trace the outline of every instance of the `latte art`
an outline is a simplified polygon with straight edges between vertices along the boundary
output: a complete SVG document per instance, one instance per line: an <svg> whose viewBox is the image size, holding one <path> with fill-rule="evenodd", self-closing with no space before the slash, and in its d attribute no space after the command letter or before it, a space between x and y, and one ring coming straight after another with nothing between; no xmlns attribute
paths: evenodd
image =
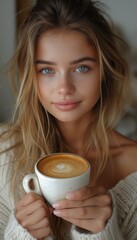
<svg viewBox="0 0 137 240"><path fill-rule="evenodd" d="M56 172L63 172L61 171L65 172L63 171L67 172L70 172L73 168L74 167L69 165L71 164L64 163L60 163L52 167L51 171Z"/></svg>
<svg viewBox="0 0 137 240"><path fill-rule="evenodd" d="M57 178L66 178L78 176L82 174L87 171L88 167L88 166L87 162L83 159L76 156L77 157L72 156L72 158L70 154L68 155L62 154L62 156L58 155L54 158L54 156L48 156L48 158L43 159L39 162L38 167L39 171L43 174L50 177Z"/></svg>
<svg viewBox="0 0 137 240"><path fill-rule="evenodd" d="M63 160L64 162L62 163L61 161L61 163L55 160L56 161L51 161L53 162L48 164L44 167L46 167L45 171L46 175L54 177L64 177L64 173L65 175L65 177L75 176L77 175L77 171L76 167L77 167L75 163L73 164L67 160ZM82 172L82 167L81 170ZM79 167L80 169L80 166Z"/></svg>

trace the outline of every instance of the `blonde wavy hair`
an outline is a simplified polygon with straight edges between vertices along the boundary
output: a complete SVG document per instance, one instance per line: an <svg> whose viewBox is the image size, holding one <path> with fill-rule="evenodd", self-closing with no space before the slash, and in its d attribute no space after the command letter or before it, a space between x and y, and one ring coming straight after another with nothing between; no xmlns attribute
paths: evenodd
<svg viewBox="0 0 137 240"><path fill-rule="evenodd" d="M122 112L124 104L127 98L127 91L129 91L128 75L127 70L127 65L120 55L118 47L120 41L118 37L114 34L113 27L108 17L104 12L102 7L98 1L86 0L37 0L35 5L31 10L22 25L17 49L12 61L12 71L15 70L13 80L16 75L17 95L13 118L7 130L2 134L1 141L4 139L15 138L10 147L5 151L12 150L14 157L14 166L15 168L12 180L13 194L18 187L18 179L19 175L22 177L33 170L36 160L40 158L42 154L47 154L57 152L69 152L73 151L67 145L64 140L61 133L57 127L55 118L47 112L46 112L41 103L37 84L37 80L35 66L35 51L37 40L42 33L52 30L74 30L84 33L95 46L98 53L100 64L101 85L100 90L100 97L97 103L92 110L94 114L94 119L92 118L90 123L87 127L87 131L85 135L84 147L85 157L91 147L95 149L97 153L96 170L94 173L94 178L97 179L102 172L106 164L108 157L109 144L108 139L108 131L114 127Z"/></svg>

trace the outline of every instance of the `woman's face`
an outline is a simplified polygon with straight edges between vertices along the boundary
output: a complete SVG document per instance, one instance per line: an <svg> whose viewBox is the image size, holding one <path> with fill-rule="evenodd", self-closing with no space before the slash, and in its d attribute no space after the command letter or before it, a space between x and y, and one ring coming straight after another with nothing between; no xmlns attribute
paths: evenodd
<svg viewBox="0 0 137 240"><path fill-rule="evenodd" d="M79 121L84 118L91 117L91 110L95 105L99 98L100 92L100 72L98 56L95 47L87 40L87 36L77 31L52 31L43 34L39 38L37 42L36 53L36 66L38 86L40 95L40 100L45 110L55 117L57 121L66 122L75 122Z"/></svg>

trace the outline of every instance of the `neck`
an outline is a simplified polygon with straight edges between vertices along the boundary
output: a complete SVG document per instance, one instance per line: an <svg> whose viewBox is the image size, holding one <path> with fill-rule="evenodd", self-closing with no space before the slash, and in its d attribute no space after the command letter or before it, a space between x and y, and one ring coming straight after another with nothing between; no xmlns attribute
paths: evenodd
<svg viewBox="0 0 137 240"><path fill-rule="evenodd" d="M58 122L58 125L60 130L67 145L71 148L74 153L82 155L84 154L84 148L83 150L84 142L84 137L87 129L88 123L88 121L85 125L85 123L75 122L76 123L72 122L68 123Z"/></svg>

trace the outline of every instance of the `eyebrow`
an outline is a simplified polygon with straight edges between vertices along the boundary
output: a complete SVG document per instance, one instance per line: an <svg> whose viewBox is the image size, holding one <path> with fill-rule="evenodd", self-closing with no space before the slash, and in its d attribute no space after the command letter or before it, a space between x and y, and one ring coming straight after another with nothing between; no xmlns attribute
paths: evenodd
<svg viewBox="0 0 137 240"><path fill-rule="evenodd" d="M96 59L92 57L82 57L82 58L74 60L70 62L70 65L76 64L86 61L96 62ZM35 63L37 64L41 64L54 65L58 65L54 62L43 60L36 60Z"/></svg>

